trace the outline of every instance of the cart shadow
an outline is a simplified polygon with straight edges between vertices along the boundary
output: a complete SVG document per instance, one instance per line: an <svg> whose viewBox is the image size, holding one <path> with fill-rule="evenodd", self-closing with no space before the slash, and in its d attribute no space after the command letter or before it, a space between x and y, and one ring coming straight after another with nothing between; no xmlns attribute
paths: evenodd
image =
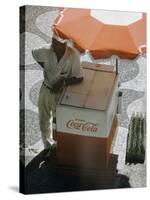
<svg viewBox="0 0 150 200"><path fill-rule="evenodd" d="M31 160L25 168L26 174L27 175L31 173L33 173L31 172L39 168L42 163L45 162L44 159L44 155L45 151L44 150L42 151L36 156Z"/></svg>
<svg viewBox="0 0 150 200"><path fill-rule="evenodd" d="M48 159L45 160L43 159L44 151L43 151L38 155L26 166L25 171L26 176L25 183L25 188L24 193L26 194L45 193L56 192L75 191L79 190L78 191L82 189L80 185L81 179L78 177L67 176L58 174L57 172L55 160L55 153Z"/></svg>
<svg viewBox="0 0 150 200"><path fill-rule="evenodd" d="M42 193L59 192L75 191L94 190L105 189L126 188L130 188L129 179L129 178L123 175L119 174L117 176L113 186L105 187L100 186L96 184L89 179L85 179L81 176L83 175L77 176L68 176L61 174L58 172L58 168L56 166L55 157L55 153L50 157L46 160L43 159L44 151L43 151L38 155L26 166L25 171L26 176L25 181L25 193L28 194Z"/></svg>

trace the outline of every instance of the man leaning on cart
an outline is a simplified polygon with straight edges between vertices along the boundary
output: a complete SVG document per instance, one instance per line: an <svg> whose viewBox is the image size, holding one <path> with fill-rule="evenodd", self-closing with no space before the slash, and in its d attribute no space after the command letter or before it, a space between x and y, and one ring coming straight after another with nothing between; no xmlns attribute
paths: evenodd
<svg viewBox="0 0 150 200"><path fill-rule="evenodd" d="M67 45L67 40L62 39L55 34L53 34L52 39L51 45L46 45L38 49L32 50L32 54L37 63L41 66L43 70L43 74L44 78L43 83L40 89L38 102L39 118L40 129L45 152L45 157L51 154L50 153L51 148L55 148L57 146L57 142L53 139L52 128L51 124L53 120L50 120L54 115L56 107L59 97L65 85L77 84L83 81L83 75L82 70L80 64L80 58L79 54L76 49Z"/></svg>

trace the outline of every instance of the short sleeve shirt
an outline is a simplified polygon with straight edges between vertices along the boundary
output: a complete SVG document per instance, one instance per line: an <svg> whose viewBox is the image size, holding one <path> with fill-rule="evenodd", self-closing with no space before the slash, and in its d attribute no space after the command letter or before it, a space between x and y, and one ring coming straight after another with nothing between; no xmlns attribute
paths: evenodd
<svg viewBox="0 0 150 200"><path fill-rule="evenodd" d="M79 78L83 76L82 67L81 69L80 62L80 58L79 54L76 49L68 47L67 46L63 56L58 63L57 57L55 53L50 45L48 45L41 48L32 50L32 54L34 58L43 68L44 78L44 82L50 87L62 76L66 78L76 77Z"/></svg>

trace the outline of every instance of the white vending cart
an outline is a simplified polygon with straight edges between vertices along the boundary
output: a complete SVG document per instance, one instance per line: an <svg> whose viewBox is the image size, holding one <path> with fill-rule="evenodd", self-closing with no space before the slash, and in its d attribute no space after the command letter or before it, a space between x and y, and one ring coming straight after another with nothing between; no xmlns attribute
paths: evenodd
<svg viewBox="0 0 150 200"><path fill-rule="evenodd" d="M83 67L84 81L79 84L68 86L63 93L60 99L56 109L56 133L55 137L58 143L57 151L56 154L57 164L60 168L65 166L68 172L71 167L75 169L79 169L85 172L87 170L93 170L100 176L114 176L116 173L117 155L114 155L110 152L113 139L117 129L117 117L116 117L118 102L118 74L114 71L112 66L104 65L95 65L91 63L84 62L82 63ZM89 171L86 172L89 174Z"/></svg>

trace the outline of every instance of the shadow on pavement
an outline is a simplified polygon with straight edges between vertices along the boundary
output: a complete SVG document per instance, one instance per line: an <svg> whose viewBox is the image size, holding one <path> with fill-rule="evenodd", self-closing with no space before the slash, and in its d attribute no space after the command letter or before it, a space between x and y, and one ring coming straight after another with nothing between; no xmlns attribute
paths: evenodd
<svg viewBox="0 0 150 200"><path fill-rule="evenodd" d="M117 176L113 186L105 188L103 187L98 186L95 182L89 179L85 179L81 176L69 176L63 175L57 172L58 169L56 168L55 155L53 155L46 160L43 159L44 151L43 151L33 159L26 167L25 172L26 176L25 181L25 188L24 192L25 194L46 193L56 192L77 191L88 190L105 189L126 188L130 188L129 182L129 178L123 175L118 174L120 175Z"/></svg>
<svg viewBox="0 0 150 200"><path fill-rule="evenodd" d="M43 161L44 163L44 155L45 151L44 150L42 151L35 157L30 161L26 167L25 172L26 170L26 175L27 175L33 171L34 170L38 168L39 168L40 165Z"/></svg>

